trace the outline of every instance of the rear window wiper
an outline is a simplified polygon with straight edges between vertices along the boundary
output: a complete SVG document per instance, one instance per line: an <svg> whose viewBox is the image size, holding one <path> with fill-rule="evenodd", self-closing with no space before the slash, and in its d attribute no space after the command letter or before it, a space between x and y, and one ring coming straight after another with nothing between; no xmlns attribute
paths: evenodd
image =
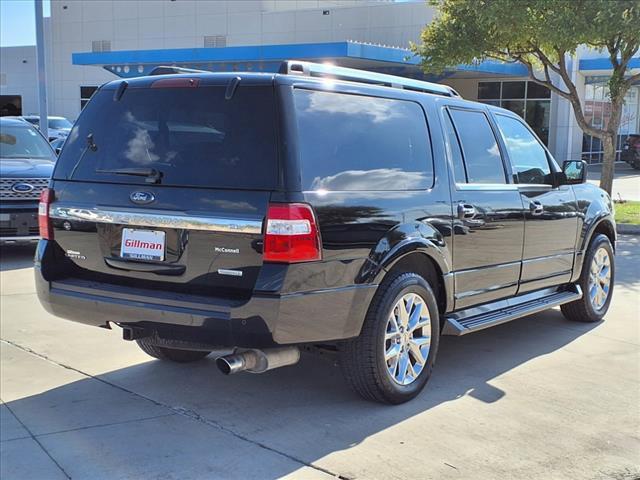
<svg viewBox="0 0 640 480"><path fill-rule="evenodd" d="M68 180L72 179L75 173L85 156L88 151L97 152L98 148L97 144L95 143L93 133L89 133L86 138L86 145L83 151L74 165L70 173L67 178Z"/></svg>
<svg viewBox="0 0 640 480"><path fill-rule="evenodd" d="M121 175L127 175L147 177L145 179L145 183L160 183L163 173L155 168L141 168L131 167L133 168L99 169L94 170L98 173L103 173Z"/></svg>

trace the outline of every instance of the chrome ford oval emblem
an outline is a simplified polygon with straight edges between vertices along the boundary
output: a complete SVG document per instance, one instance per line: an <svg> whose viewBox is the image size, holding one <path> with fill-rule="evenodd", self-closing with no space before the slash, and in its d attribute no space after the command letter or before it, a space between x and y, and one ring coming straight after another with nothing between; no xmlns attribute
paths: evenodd
<svg viewBox="0 0 640 480"><path fill-rule="evenodd" d="M152 193L148 192L141 191L137 191L130 194L130 199L133 203L140 204L148 204L154 201L156 197Z"/></svg>
<svg viewBox="0 0 640 480"><path fill-rule="evenodd" d="M28 193L32 192L35 188L34 186L28 183L24 182L18 182L20 183L16 183L11 186L11 190L16 193Z"/></svg>

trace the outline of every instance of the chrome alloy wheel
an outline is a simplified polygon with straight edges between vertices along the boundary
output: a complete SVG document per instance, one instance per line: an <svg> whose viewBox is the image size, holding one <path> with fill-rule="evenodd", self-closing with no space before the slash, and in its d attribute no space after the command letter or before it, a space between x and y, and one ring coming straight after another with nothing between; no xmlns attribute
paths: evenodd
<svg viewBox="0 0 640 480"><path fill-rule="evenodd" d="M400 385L409 385L417 379L427 362L431 341L431 321L427 305L423 298L414 293L408 293L398 300L389 315L386 327L384 343L385 359L388 371L392 379Z"/></svg>
<svg viewBox="0 0 640 480"><path fill-rule="evenodd" d="M605 304L609 295L611 278L611 260L608 251L604 248L599 248L596 252L591 263L589 275L588 290L589 297L591 304L595 310L600 310Z"/></svg>

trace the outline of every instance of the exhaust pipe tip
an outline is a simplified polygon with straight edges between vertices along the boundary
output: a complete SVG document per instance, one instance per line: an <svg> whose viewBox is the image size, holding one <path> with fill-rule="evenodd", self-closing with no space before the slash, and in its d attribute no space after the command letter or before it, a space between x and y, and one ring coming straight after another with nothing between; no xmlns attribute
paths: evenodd
<svg viewBox="0 0 640 480"><path fill-rule="evenodd" d="M231 355L227 356L216 358L216 365L221 372L226 375L234 374L244 370L245 368L245 363L243 359L240 355Z"/></svg>

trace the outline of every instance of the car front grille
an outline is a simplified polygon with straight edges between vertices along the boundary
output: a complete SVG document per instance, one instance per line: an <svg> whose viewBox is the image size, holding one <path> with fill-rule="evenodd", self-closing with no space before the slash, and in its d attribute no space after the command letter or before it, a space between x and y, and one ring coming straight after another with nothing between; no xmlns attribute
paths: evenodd
<svg viewBox="0 0 640 480"><path fill-rule="evenodd" d="M47 187L49 182L49 178L0 178L0 200L38 200L43 189ZM19 188L15 188L15 186L20 184L26 185L28 190L29 186L33 187L33 189L29 191L19 191Z"/></svg>

